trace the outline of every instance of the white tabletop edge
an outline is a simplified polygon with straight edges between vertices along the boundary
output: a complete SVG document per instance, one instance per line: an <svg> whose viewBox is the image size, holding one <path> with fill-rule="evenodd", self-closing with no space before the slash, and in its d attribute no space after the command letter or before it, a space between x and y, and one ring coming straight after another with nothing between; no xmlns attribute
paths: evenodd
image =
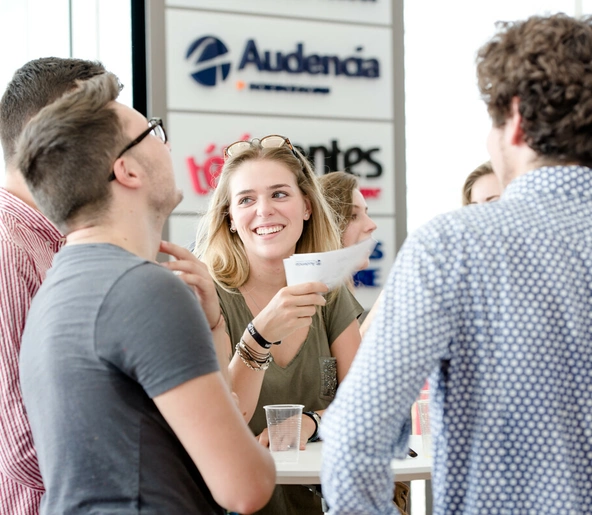
<svg viewBox="0 0 592 515"><path fill-rule="evenodd" d="M306 484L315 485L320 484L320 473L322 457L322 442L309 443L305 451L300 451L298 463L284 463L276 461L276 484ZM431 478L432 458L422 456L423 450L421 436L411 436L410 445L419 455L415 458L408 457L402 460L393 460L392 467L396 481L407 481Z"/></svg>

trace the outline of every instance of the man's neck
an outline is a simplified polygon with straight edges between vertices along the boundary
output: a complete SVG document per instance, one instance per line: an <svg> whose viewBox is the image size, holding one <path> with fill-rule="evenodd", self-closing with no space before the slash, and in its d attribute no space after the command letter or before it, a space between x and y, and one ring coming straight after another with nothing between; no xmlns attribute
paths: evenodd
<svg viewBox="0 0 592 515"><path fill-rule="evenodd" d="M34 200L26 184L22 175L19 170L8 165L6 166L5 181L4 186L7 191L27 204L34 209L38 209Z"/></svg>
<svg viewBox="0 0 592 515"><path fill-rule="evenodd" d="M68 233L66 241L66 245L75 245L97 243L106 243L121 247L131 253L148 260L155 261L160 244L162 228L159 230L150 230L146 227L138 227L138 223L128 224L121 220L119 223L110 225L109 224L81 226Z"/></svg>

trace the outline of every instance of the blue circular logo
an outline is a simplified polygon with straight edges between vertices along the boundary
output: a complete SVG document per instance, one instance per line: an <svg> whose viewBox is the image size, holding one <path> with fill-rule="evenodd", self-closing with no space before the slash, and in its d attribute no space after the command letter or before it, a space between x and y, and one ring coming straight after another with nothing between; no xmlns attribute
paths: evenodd
<svg viewBox="0 0 592 515"><path fill-rule="evenodd" d="M211 87L224 80L228 77L231 65L229 61L221 61L218 57L228 54L228 49L222 41L212 36L204 36L192 43L188 49L186 55L187 60L193 60L196 68L191 77L197 82L202 85Z"/></svg>

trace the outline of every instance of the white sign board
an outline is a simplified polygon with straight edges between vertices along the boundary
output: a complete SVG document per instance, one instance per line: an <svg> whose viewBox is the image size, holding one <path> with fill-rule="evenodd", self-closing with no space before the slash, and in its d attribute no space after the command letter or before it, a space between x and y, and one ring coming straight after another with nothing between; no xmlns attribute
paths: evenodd
<svg viewBox="0 0 592 515"><path fill-rule="evenodd" d="M168 8L166 12L166 47L167 105L169 110L195 110L213 112L244 113L383 120L393 120L392 37L390 28L264 17L205 12Z"/></svg>
<svg viewBox="0 0 592 515"><path fill-rule="evenodd" d="M254 1L236 0L166 0L166 7L198 8L220 11L230 11L288 17L363 23L369 23L387 25L391 23L392 9L391 0L258 0Z"/></svg>
<svg viewBox="0 0 592 515"><path fill-rule="evenodd" d="M177 184L184 191L184 200L175 211L180 212L205 212L213 182L223 162L223 148L236 140L259 138L271 134L278 134L288 137L293 144L301 148L309 155L315 157L315 167L318 175L330 170L342 170L346 168L359 177L360 185L368 204L370 214L395 215L394 194L394 172L392 165L394 158L392 142L394 138L392 124L387 122L342 121L338 123L330 120L306 120L277 117L263 117L170 112L168 116L166 129L170 139Z"/></svg>

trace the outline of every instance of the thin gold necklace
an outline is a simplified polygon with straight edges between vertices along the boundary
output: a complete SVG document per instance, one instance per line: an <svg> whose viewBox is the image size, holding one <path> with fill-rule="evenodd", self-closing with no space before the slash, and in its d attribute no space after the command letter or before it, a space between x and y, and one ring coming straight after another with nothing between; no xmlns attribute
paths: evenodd
<svg viewBox="0 0 592 515"><path fill-rule="evenodd" d="M261 312L262 310L250 292L256 288L254 287L247 291L245 288L244 293L247 294L254 304L257 309L258 309L258 313L257 314Z"/></svg>

